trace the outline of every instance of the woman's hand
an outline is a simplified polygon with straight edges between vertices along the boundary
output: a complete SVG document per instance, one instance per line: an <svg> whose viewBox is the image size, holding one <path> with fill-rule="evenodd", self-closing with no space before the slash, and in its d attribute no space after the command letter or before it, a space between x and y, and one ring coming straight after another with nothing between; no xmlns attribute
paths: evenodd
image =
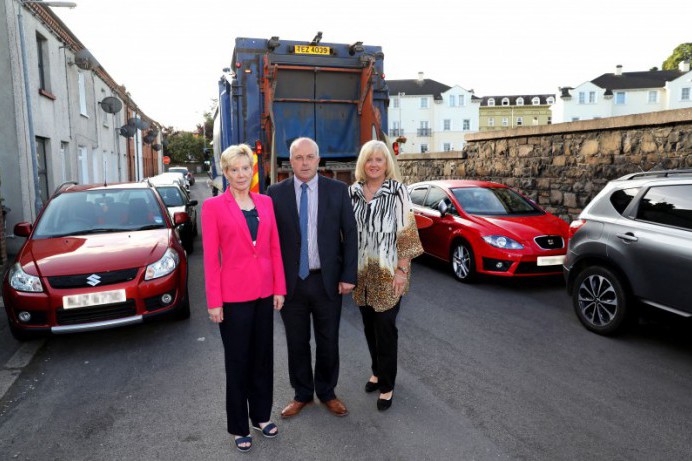
<svg viewBox="0 0 692 461"><path fill-rule="evenodd" d="M393 287L396 298L402 296L404 292L407 280L407 276L397 270L395 273L393 280Z"/></svg>
<svg viewBox="0 0 692 461"><path fill-rule="evenodd" d="M274 295L273 300L274 309L278 311L280 311L282 308L284 304L285 298L283 295Z"/></svg>
<svg viewBox="0 0 692 461"><path fill-rule="evenodd" d="M223 320L223 308L220 307L216 308L208 309L209 315L210 320L214 323L221 323Z"/></svg>

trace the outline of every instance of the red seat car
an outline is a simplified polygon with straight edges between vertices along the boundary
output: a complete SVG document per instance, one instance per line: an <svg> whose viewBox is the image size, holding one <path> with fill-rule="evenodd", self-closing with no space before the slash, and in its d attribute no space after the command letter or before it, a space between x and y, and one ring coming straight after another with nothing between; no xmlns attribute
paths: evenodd
<svg viewBox="0 0 692 461"><path fill-rule="evenodd" d="M145 183L87 186L70 183L61 186L45 206L33 227L30 223L18 223L13 230L16 236L28 237L3 280L3 297L11 332L15 338L22 340L48 333L65 333L95 330L137 323L164 314L172 313L179 318L188 318L190 313L187 285L187 257L179 241L175 227L188 219L186 213L176 213L171 219L160 196L153 187Z"/></svg>
<svg viewBox="0 0 692 461"><path fill-rule="evenodd" d="M409 186L410 193L423 247L426 253L449 263L454 277L463 282L471 282L480 274L503 276L529 276L561 274L568 241L569 227L565 221L549 213L515 190L504 185L492 182L463 180L445 180L420 182Z"/></svg>

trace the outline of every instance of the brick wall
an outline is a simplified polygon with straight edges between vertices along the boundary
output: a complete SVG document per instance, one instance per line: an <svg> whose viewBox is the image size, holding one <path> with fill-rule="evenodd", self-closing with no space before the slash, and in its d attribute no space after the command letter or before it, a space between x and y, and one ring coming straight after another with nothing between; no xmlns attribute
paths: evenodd
<svg viewBox="0 0 692 461"><path fill-rule="evenodd" d="M495 181L516 187L553 213L568 221L576 217L583 208L602 188L608 181L628 173L658 169L692 168L692 108L593 120L470 134L466 136L467 143L462 151L426 154L403 154L398 157L401 173L406 184L429 179L478 179Z"/></svg>

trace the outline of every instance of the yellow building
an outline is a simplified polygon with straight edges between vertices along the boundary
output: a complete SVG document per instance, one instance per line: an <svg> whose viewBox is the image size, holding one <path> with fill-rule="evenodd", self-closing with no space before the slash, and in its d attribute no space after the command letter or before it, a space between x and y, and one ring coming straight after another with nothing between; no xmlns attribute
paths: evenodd
<svg viewBox="0 0 692 461"><path fill-rule="evenodd" d="M488 96L482 98L479 114L479 131L485 131L500 130L514 128L520 126L527 126L546 125L552 123L550 106L556 101L554 95L548 94L538 95L500 96Z"/></svg>

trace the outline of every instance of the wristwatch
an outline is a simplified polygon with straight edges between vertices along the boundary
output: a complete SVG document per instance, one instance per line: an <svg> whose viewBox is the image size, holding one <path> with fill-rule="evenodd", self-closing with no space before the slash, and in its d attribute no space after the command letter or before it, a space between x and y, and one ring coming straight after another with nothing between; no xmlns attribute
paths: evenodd
<svg viewBox="0 0 692 461"><path fill-rule="evenodd" d="M407 274L408 274L409 270L410 269L400 266L399 266L396 268L402 272L402 273Z"/></svg>

